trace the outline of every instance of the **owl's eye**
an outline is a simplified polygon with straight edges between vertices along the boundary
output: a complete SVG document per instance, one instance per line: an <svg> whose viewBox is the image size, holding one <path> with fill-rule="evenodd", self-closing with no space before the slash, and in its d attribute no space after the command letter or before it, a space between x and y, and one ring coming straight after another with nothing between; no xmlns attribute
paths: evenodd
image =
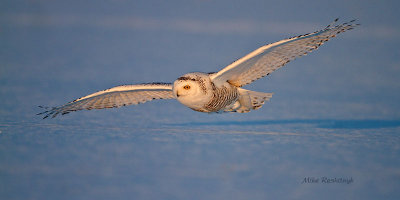
<svg viewBox="0 0 400 200"><path fill-rule="evenodd" d="M183 88L186 90L189 90L190 88L190 86L189 85L185 85Z"/></svg>

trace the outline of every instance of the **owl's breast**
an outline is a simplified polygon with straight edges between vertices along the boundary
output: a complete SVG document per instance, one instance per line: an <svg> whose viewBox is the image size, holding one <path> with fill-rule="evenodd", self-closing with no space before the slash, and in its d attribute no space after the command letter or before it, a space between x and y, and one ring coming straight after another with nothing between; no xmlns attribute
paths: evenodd
<svg viewBox="0 0 400 200"><path fill-rule="evenodd" d="M238 90L235 86L231 85L228 82L220 87L214 87L212 95L209 101L204 105L203 110L206 110L201 112L217 112L224 109L227 105L228 106L237 101L239 94Z"/></svg>

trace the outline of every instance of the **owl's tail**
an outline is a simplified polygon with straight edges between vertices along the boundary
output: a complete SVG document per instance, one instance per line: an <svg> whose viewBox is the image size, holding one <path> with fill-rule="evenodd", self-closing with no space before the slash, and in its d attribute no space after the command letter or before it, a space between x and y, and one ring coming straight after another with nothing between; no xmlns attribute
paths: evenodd
<svg viewBox="0 0 400 200"><path fill-rule="evenodd" d="M239 93L239 97L237 101L233 104L231 108L224 111L230 112L234 112L245 113L252 111L250 110L256 110L262 107L263 104L271 98L272 98L273 93L265 93L247 90L246 89L238 88Z"/></svg>

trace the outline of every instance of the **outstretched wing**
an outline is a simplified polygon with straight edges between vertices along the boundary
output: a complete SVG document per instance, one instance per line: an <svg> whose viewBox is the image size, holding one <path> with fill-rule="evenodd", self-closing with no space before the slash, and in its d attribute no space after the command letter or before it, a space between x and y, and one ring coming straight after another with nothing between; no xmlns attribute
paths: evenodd
<svg viewBox="0 0 400 200"><path fill-rule="evenodd" d="M273 72L287 63L316 49L324 43L334 37L338 34L352 29L360 24L353 24L354 20L339 25L333 26L338 20L337 18L332 24L327 26L325 29L311 33L294 37L270 44L261 47L234 62L215 74L211 75L212 80L217 83L222 83L227 81L232 84L238 87L248 84Z"/></svg>
<svg viewBox="0 0 400 200"><path fill-rule="evenodd" d="M86 109L87 110L95 109L114 108L135 104L143 103L149 101L157 99L171 99L175 98L172 91L172 84L166 83L152 83L150 84L128 85L119 86L115 87L105 90L97 92L81 98L77 99L62 106L58 107L51 108L44 112L37 114L39 115L44 114L44 119L50 116L53 118L60 114L64 115L74 111L82 110Z"/></svg>

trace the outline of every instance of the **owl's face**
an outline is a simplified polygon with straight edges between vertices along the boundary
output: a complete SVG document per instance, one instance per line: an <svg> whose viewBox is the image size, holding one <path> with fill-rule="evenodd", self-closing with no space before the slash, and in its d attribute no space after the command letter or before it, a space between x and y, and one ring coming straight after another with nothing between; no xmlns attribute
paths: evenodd
<svg viewBox="0 0 400 200"><path fill-rule="evenodd" d="M199 85L196 81L188 80L176 80L174 83L174 85L173 92L177 99L178 98L184 98L197 96L200 92L201 93Z"/></svg>
<svg viewBox="0 0 400 200"><path fill-rule="evenodd" d="M207 74L199 73L189 73L177 79L174 83L173 88L173 92L178 101L183 104L193 109L197 109L197 108L202 106L209 101L209 96L211 92L208 92L210 85L210 80Z"/></svg>

